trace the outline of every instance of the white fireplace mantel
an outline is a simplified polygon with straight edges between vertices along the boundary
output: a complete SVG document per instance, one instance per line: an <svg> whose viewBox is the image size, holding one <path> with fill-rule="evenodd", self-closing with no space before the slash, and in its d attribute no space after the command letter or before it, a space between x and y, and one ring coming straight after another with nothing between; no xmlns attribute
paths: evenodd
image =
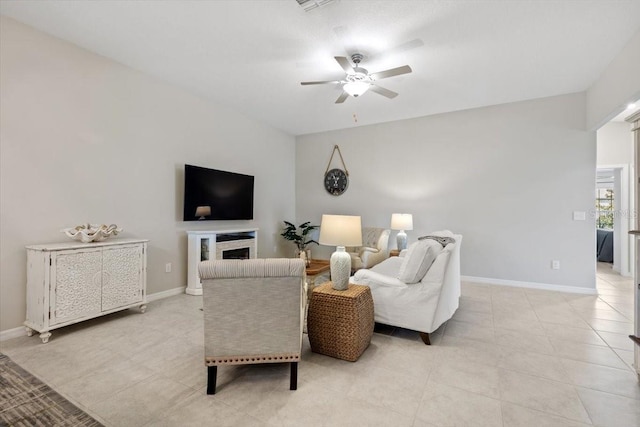
<svg viewBox="0 0 640 427"><path fill-rule="evenodd" d="M237 229L197 230L190 230L186 232L188 237L188 271L187 286L185 292L190 295L202 295L202 286L198 271L198 264L202 261L220 259L226 259L225 252L241 250L246 248L248 251L248 258L257 258L257 248L258 228L243 228Z"/></svg>

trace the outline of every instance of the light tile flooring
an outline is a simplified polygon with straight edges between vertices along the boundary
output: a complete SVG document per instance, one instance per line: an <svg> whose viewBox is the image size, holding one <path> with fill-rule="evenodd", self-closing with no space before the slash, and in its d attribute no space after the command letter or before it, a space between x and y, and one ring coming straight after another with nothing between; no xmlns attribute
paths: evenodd
<svg viewBox="0 0 640 427"><path fill-rule="evenodd" d="M305 334L303 359L299 366L299 390L288 391L289 369L286 365L219 368L218 394L206 396L206 370L203 364L201 298L182 295L151 303L145 315L132 310L55 331L50 342L44 346L36 336L18 338L0 343L0 350L47 383L107 426L258 426L262 425L389 426L640 426L640 387L632 367L633 344L626 336L632 332L632 281L618 276L606 264L598 266L598 296L594 296L465 283L457 315L432 336L433 346L424 346L415 332L380 327L360 361L351 363L312 353Z"/></svg>

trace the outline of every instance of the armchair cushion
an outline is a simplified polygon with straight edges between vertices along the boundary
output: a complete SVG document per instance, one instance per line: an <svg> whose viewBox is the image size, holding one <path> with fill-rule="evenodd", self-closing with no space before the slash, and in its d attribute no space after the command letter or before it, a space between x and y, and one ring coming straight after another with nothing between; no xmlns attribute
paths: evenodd
<svg viewBox="0 0 640 427"><path fill-rule="evenodd" d="M442 251L442 245L434 240L427 239L421 240L414 243L408 248L406 256L403 257L403 261L398 273L398 279L407 284L414 284L421 281L433 263L436 258Z"/></svg>
<svg viewBox="0 0 640 427"><path fill-rule="evenodd" d="M444 250L441 251L432 264L421 281L423 283L429 285L438 285L443 281L449 259L452 251L453 245L447 245Z"/></svg>

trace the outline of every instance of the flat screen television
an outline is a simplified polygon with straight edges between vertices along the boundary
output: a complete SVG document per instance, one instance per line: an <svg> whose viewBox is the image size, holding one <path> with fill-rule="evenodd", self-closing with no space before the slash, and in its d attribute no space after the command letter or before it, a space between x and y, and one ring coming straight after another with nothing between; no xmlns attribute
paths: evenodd
<svg viewBox="0 0 640 427"><path fill-rule="evenodd" d="M248 220L253 218L254 176L207 168L185 164L184 208L183 215L183 221L216 220Z"/></svg>

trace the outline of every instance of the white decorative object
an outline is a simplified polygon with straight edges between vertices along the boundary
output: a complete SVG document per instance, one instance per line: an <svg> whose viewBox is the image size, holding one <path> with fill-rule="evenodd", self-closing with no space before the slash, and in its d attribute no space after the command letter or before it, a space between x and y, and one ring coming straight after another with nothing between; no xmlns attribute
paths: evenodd
<svg viewBox="0 0 640 427"><path fill-rule="evenodd" d="M35 331L40 332L40 337L45 344L51 335L50 330L132 307L137 306L144 312L146 308L146 249L148 240L130 239L119 239L114 241L97 243L89 247L78 243L65 243L27 246L27 317L24 323L27 329L27 335L31 335Z"/></svg>
<svg viewBox="0 0 640 427"><path fill-rule="evenodd" d="M229 259L228 255L234 251L243 250L248 251L248 258L252 259L257 258L257 228L243 229L199 230L187 231L188 239L188 273L187 285L185 293L191 295L202 295L202 286L198 271L198 264L202 261L220 259Z"/></svg>
<svg viewBox="0 0 640 427"><path fill-rule="evenodd" d="M407 236L405 230L413 230L412 214L394 213L391 220L391 228L394 230L400 230L397 235L397 249L400 251L407 248Z"/></svg>
<svg viewBox="0 0 640 427"><path fill-rule="evenodd" d="M70 238L86 243L102 241L111 236L115 236L122 231L122 228L118 228L114 223L108 226L104 224L100 225L86 223L72 228L63 229L60 231L64 233Z"/></svg>
<svg viewBox="0 0 640 427"><path fill-rule="evenodd" d="M337 290L347 290L351 269L351 257L345 250L345 246L362 246L362 237L361 216L323 215L320 230L319 243L323 245L333 246L337 246L336 251L331 255L330 264L332 287Z"/></svg>

